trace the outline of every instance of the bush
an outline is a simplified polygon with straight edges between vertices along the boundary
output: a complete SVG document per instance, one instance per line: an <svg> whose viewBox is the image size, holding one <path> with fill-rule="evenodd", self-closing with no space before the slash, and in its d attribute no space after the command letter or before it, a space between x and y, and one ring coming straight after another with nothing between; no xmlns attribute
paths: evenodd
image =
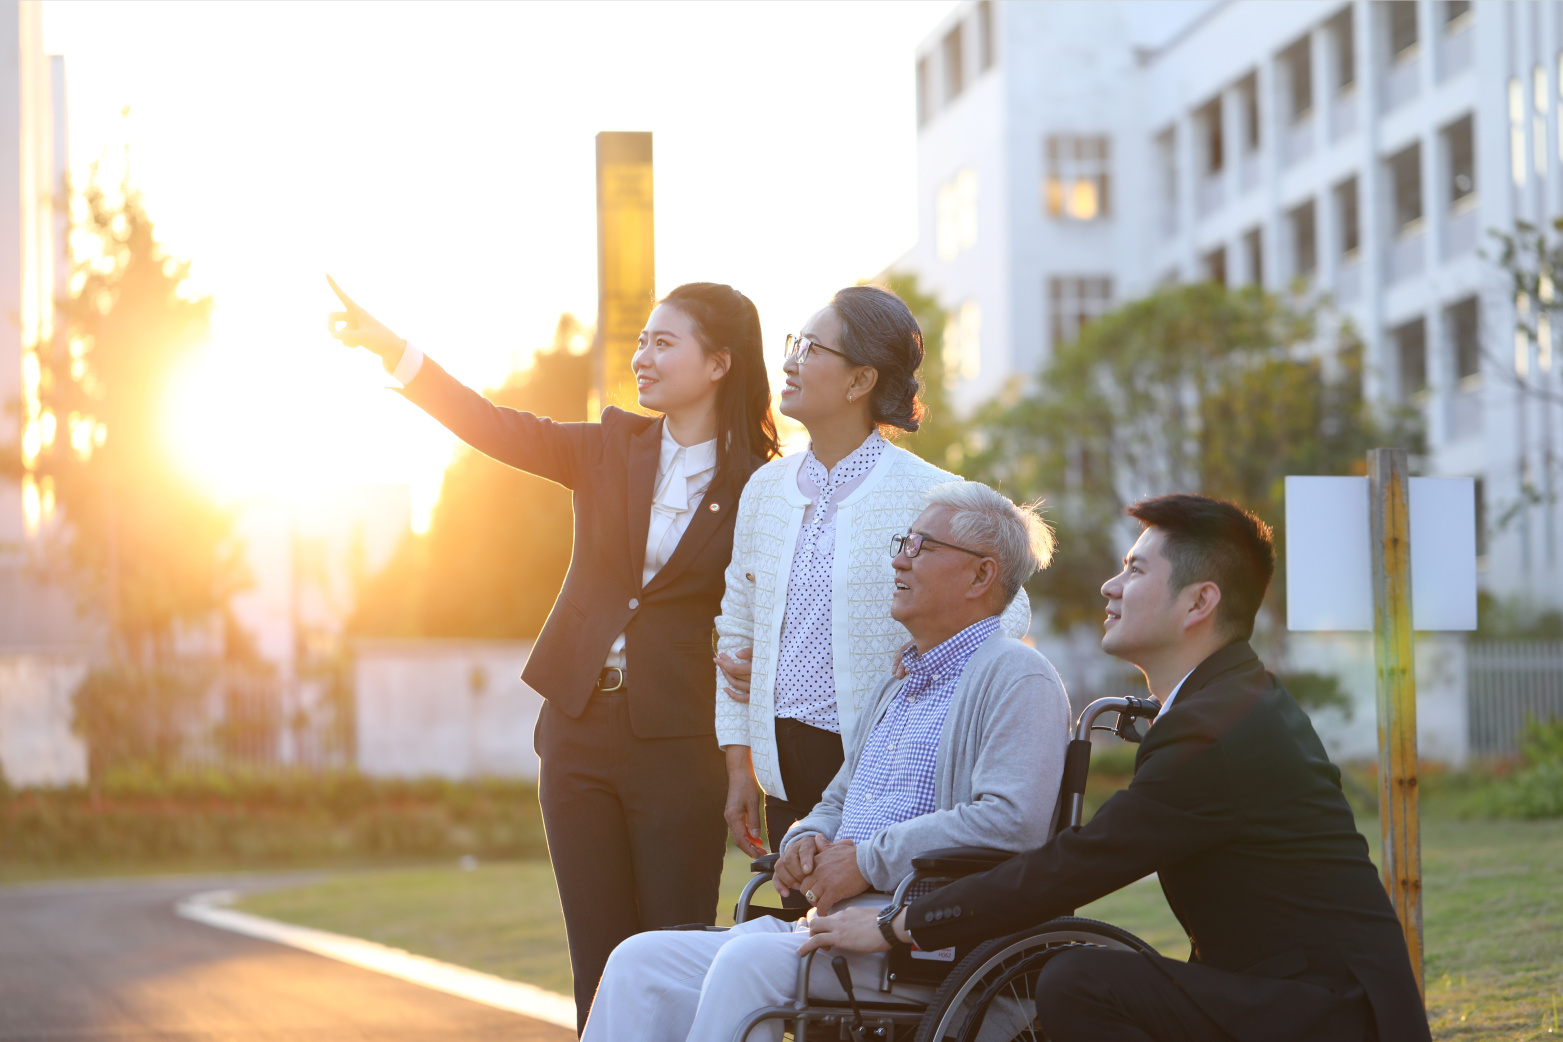
<svg viewBox="0 0 1563 1042"><path fill-rule="evenodd" d="M1532 721L1528 726L1521 753L1519 769L1498 775L1485 783L1476 786L1459 800L1457 809L1462 816L1531 819L1563 818L1563 717L1546 723Z"/></svg>
<svg viewBox="0 0 1563 1042"><path fill-rule="evenodd" d="M0 790L0 863L31 865L160 862L194 859L289 864L345 857L440 857L470 854L492 857L537 857L546 853L535 786L526 781L494 779L469 782L377 780L353 773L178 774L159 776L142 771L109 772L94 789Z"/></svg>

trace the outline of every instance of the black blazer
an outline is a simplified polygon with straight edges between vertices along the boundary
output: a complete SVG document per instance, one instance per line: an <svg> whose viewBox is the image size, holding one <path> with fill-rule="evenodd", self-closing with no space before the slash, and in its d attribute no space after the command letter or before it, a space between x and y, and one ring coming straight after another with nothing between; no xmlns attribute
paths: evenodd
<svg viewBox="0 0 1563 1042"><path fill-rule="evenodd" d="M1366 992L1382 1042L1424 1042L1431 1037L1402 931L1339 786L1339 770L1329 760L1307 717L1243 641L1212 654L1188 677L1169 712L1151 727L1136 756L1135 774L1128 788L1112 796L1078 833L1066 832L984 874L957 881L913 903L906 919L921 947L931 949L998 936L1057 917L1154 872L1192 944L1189 963L1159 957L1156 962L1216 1022L1238 1039L1268 1042L1339 1039L1344 1002Z"/></svg>
<svg viewBox="0 0 1563 1042"><path fill-rule="evenodd" d="M574 549L568 574L522 675L527 684L572 718L583 713L615 637L625 633L631 729L638 738L714 735L715 676L711 632L721 601L740 492L759 460L714 480L670 559L647 586L641 582L663 420L608 407L599 423L562 423L492 404L425 357L422 367L402 393L468 444L496 460L556 482L573 491Z"/></svg>

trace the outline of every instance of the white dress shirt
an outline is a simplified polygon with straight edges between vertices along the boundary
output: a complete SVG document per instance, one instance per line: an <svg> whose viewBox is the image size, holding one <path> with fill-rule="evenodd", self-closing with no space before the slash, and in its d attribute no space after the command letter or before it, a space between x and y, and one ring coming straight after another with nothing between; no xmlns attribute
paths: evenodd
<svg viewBox="0 0 1563 1042"><path fill-rule="evenodd" d="M1151 723L1152 727L1156 721L1163 718L1170 709L1183 685L1192 674L1193 669L1182 678L1169 695L1167 699L1163 704L1161 709Z"/></svg>
<svg viewBox="0 0 1563 1042"><path fill-rule="evenodd" d="M659 460L650 514L641 586L648 584L671 557L705 495L714 476L717 463L716 438L688 447L675 441L665 421L662 426ZM420 350L408 343L391 375L405 386L421 371L424 356ZM621 633L612 644L604 666L621 668L625 666L625 635Z"/></svg>

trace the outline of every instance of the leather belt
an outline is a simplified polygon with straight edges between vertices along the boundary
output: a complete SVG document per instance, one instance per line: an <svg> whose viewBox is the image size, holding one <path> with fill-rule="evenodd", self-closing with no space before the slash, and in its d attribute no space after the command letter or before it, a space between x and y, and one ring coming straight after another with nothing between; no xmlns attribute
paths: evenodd
<svg viewBox="0 0 1563 1042"><path fill-rule="evenodd" d="M605 667L601 671L597 680L596 689L601 691L608 692L624 689L626 682L626 671L620 667Z"/></svg>

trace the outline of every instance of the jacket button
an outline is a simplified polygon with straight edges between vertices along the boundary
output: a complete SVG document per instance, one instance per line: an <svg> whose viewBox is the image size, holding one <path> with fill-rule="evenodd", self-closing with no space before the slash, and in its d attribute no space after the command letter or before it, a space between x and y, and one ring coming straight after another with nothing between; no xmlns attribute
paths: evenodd
<svg viewBox="0 0 1563 1042"><path fill-rule="evenodd" d="M961 908L958 904L953 907L952 913L954 917L959 917L961 914Z"/></svg>
<svg viewBox="0 0 1563 1042"><path fill-rule="evenodd" d="M932 922L934 919L934 913L930 912L926 912L924 916L925 922Z"/></svg>
<svg viewBox="0 0 1563 1042"><path fill-rule="evenodd" d="M637 610L639 606L638 598L631 598L628 603L629 610Z"/></svg>

